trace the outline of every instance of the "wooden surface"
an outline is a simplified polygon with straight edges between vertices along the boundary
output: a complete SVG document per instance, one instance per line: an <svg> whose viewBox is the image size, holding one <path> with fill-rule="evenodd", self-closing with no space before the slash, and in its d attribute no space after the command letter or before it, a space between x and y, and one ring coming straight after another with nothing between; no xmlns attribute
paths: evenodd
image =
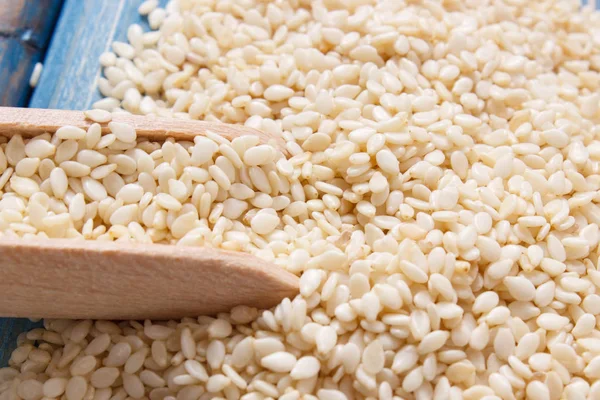
<svg viewBox="0 0 600 400"><path fill-rule="evenodd" d="M144 29L148 29L146 22L136 11L142 0L65 0L44 61L44 70L38 85L33 92L29 105L30 107L81 110L89 109L93 102L101 98L97 90L96 79L100 74L98 58L101 53L110 49L110 43L116 40L125 41L128 26L134 23L140 24ZM26 319L0 318L0 367L6 366L19 334L39 325ZM17 0L0 0L0 4L12 3ZM33 0L21 0L24 2L39 3ZM167 0L158 0L163 7ZM4 54L1 49L0 54Z"/></svg>
<svg viewBox="0 0 600 400"><path fill-rule="evenodd" d="M0 89L0 105L9 106L26 106L31 92L29 85L29 79L35 65L43 57L62 6L63 0L0 0Z"/></svg>
<svg viewBox="0 0 600 400"><path fill-rule="evenodd" d="M298 277L277 266L245 253L223 251L208 248L165 245L49 239L32 242L17 240L0 241L0 271L3 278L0 282L0 315L21 317L117 319L169 319L187 316L209 315L227 311L238 304L266 308L276 305L284 298L295 296L298 291Z"/></svg>
<svg viewBox="0 0 600 400"><path fill-rule="evenodd" d="M238 125L200 121L121 114L112 115L112 121L126 123L136 128L137 136L156 141L163 141L170 137L180 140L192 141L195 136L204 134L208 131L218 134L230 140L238 136L251 135L258 136L261 144L274 143L285 154L285 143L281 137L274 137L255 129ZM78 111L26 108L0 107L0 135L11 137L15 134L20 134L26 137L30 137L47 132L53 133L60 127L68 125L86 129L94 122L85 117L84 112ZM110 132L108 124L102 124L103 133Z"/></svg>
<svg viewBox="0 0 600 400"><path fill-rule="evenodd" d="M55 30L45 61L44 70L40 82L31 99L29 107L82 110L89 109L93 103L102 97L97 90L96 78L100 76L98 57L105 51L111 51L111 43L115 41L126 41L127 28L134 23L140 24L144 29L148 30L147 22L136 12L142 0L64 0L63 9ZM168 1L160 0L160 4L165 5Z"/></svg>

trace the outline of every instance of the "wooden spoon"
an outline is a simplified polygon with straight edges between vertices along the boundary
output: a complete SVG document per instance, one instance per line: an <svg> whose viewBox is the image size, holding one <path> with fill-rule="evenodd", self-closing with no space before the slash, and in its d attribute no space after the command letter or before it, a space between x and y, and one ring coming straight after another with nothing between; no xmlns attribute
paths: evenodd
<svg viewBox="0 0 600 400"><path fill-rule="evenodd" d="M239 125L191 120L166 118L115 113L111 116L113 121L126 123L136 128L137 137L146 138L153 141L163 141L169 137L179 140L187 140L192 141L195 136L210 131L218 134L230 140L236 137L250 134L258 136L261 143L265 144L271 143L279 148L285 154L285 141L280 137L276 137L255 129ZM66 125L70 125L85 129L95 122L86 118L83 112L78 111L4 107L0 107L0 135L11 138L14 134L20 134L24 137L32 137L46 132L53 133L59 128ZM110 132L107 124L101 124L103 133Z"/></svg>
<svg viewBox="0 0 600 400"><path fill-rule="evenodd" d="M238 304L267 309L277 304L284 298L294 296L298 291L298 277L279 267L249 254L208 248L155 244L139 244L61 239L30 241L0 237L0 315L16 317L120 319L166 319L217 313L227 311ZM160 141L169 137L192 140L194 136L210 130L230 139L240 135L257 134L262 143L271 142L283 147L282 140L246 127L207 122L125 115L113 115L113 120L130 123L136 127L138 136ZM18 133L28 138L45 132L54 132L63 125L72 125L85 128L91 124L81 112L0 107L0 135L9 137Z"/></svg>

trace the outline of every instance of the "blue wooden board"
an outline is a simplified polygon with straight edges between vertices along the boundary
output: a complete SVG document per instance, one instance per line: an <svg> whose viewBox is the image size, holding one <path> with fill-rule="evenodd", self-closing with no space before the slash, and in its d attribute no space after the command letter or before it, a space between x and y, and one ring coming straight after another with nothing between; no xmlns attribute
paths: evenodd
<svg viewBox="0 0 600 400"><path fill-rule="evenodd" d="M101 98L96 82L100 74L99 56L105 51L110 51L113 40L126 41L127 28L134 23L140 24L145 30L149 29L145 19L138 14L137 9L142 0L65 0L62 11L55 29L44 63L44 68L38 84L34 91L29 104L30 107L81 110L88 109L92 103ZM0 318L0 367L7 365L10 355L16 344L17 335L41 324L24 319L16 319ZM161 5L166 5L166 0L160 0Z"/></svg>
<svg viewBox="0 0 600 400"><path fill-rule="evenodd" d="M29 79L36 63L41 61L49 42L64 0L0 0L0 89L0 105L9 106L26 106L30 95Z"/></svg>
<svg viewBox="0 0 600 400"><path fill-rule="evenodd" d="M111 50L111 43L115 41L126 41L127 28L135 22L148 30L147 22L138 14L137 9L142 2L139 0L66 0L46 57L45 64L38 86L34 92L29 107L82 110L87 109L101 96L97 89L97 79L100 75L100 66L98 59L103 52Z"/></svg>

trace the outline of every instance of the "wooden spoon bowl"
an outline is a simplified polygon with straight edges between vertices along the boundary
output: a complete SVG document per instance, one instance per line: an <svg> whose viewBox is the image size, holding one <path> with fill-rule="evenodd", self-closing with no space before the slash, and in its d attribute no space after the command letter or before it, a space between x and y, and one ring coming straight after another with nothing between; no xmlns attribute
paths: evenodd
<svg viewBox="0 0 600 400"><path fill-rule="evenodd" d="M238 305L268 308L278 304L283 298L294 296L298 291L298 277L277 266L249 254L202 247L187 247L171 245L53 239L30 241L0 237L0 315L14 317L121 319L166 319L217 313L227 311ZM114 114L113 120L134 125L138 135L159 142L171 137L182 140L193 140L194 136L209 130L228 138L250 134L258 135L262 143L272 143L283 149L283 141L247 127L207 122ZM15 134L31 137L46 132L52 133L62 126L71 125L86 128L93 122L85 119L83 112L54 110L24 109L0 107L0 134L9 137Z"/></svg>

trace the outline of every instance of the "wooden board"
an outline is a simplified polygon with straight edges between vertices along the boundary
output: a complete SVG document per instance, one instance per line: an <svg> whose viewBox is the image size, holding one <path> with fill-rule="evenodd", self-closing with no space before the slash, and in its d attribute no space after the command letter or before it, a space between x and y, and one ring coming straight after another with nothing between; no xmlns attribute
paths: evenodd
<svg viewBox="0 0 600 400"><path fill-rule="evenodd" d="M63 0L0 0L0 89L0 106L26 106L31 92L29 85L29 80L35 64L43 57L62 6Z"/></svg>
<svg viewBox="0 0 600 400"><path fill-rule="evenodd" d="M136 12L141 0L64 0L62 10L54 31L44 62L44 70L29 103L29 107L81 110L88 109L93 102L101 98L97 90L96 80L100 73L99 57L101 53L111 49L110 45L114 40L125 41L127 29L132 23L137 23L147 30L148 26L144 19ZM6 366L19 334L39 325L26 319L0 318L0 367ZM4 4L23 3L43 4L43 12L50 12L51 5L60 0L0 0L0 10L3 10ZM0 74L4 71L5 66L0 63ZM31 70L24 74L28 82ZM159 0L162 5L166 5L167 0ZM5 53L0 44L0 55ZM3 82L0 75L0 86Z"/></svg>
<svg viewBox="0 0 600 400"><path fill-rule="evenodd" d="M91 104L102 97L98 91L96 82L101 73L98 58L103 52L111 50L111 43L115 41L126 41L127 28L134 23L140 24L145 30L149 29L145 19L138 14L137 10L142 0L65 0L62 13L57 25L45 62L44 70L37 88L34 92L29 107L82 110L90 108ZM161 4L166 4L166 0L161 0Z"/></svg>

